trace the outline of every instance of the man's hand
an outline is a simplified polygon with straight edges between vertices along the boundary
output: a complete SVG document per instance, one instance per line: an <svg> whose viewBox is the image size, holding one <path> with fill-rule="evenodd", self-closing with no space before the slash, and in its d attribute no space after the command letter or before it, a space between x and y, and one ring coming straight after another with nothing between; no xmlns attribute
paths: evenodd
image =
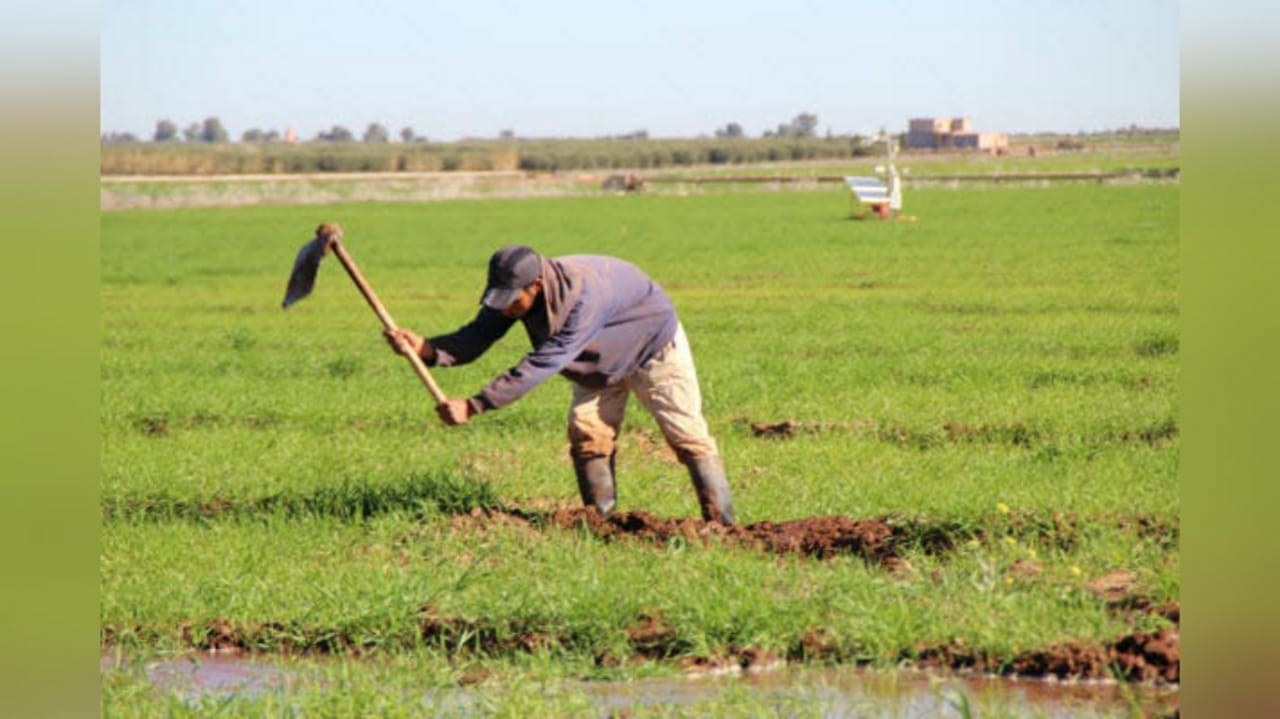
<svg viewBox="0 0 1280 719"><path fill-rule="evenodd" d="M436 406L437 414L446 425L455 426L464 424L476 413L468 399L464 398L452 398Z"/></svg>
<svg viewBox="0 0 1280 719"><path fill-rule="evenodd" d="M393 350L402 355L406 355L410 352L415 353L424 360L434 359L434 350L425 339L407 328L397 328L393 330L384 330L384 337Z"/></svg>

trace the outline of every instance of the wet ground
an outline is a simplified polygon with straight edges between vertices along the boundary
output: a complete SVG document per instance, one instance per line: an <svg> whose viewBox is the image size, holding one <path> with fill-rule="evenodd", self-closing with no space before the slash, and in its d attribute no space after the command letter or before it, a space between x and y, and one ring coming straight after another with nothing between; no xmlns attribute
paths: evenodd
<svg viewBox="0 0 1280 719"><path fill-rule="evenodd" d="M778 709L781 716L789 715L788 708L820 709L823 716L865 716L922 717L965 716L962 706L968 705L973 716L985 713L1062 717L1133 716L1136 710L1148 716L1176 716L1179 707L1177 688L1151 685L1120 685L1113 682L1067 682L937 674L925 672L883 672L838 668L795 668L619 681L567 680L545 690L586 695L602 717L625 716L636 708L676 708L716 702L731 694L740 701L743 696ZM142 670L157 691L174 692L192 701L203 696L256 695L302 687L323 687L323 664L292 660L287 664L228 654L206 653L130 664L105 656L101 661L101 673ZM462 686L455 689L423 688L421 699L425 705L454 716L476 715L477 697L486 688Z"/></svg>

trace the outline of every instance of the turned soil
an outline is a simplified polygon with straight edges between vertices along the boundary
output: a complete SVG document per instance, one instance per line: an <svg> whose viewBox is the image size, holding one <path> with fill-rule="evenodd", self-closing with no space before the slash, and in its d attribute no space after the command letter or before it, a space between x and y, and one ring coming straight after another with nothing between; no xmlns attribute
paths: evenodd
<svg viewBox="0 0 1280 719"><path fill-rule="evenodd" d="M920 666L1020 676L1095 679L1122 679L1128 681L1180 683L1180 628L1174 627L1155 632L1133 632L1113 640L1094 644L1079 642L1055 644L1043 649L1023 652L1011 658L994 656L984 650L967 647L961 640L933 646L918 645L913 652L904 652L901 660Z"/></svg>
<svg viewBox="0 0 1280 719"><path fill-rule="evenodd" d="M725 525L690 517L662 518L643 511L620 512L604 517L591 507L554 507L546 509L473 509L469 514L456 517L454 530L467 523L516 525L539 529L585 530L606 541L633 540L664 545L674 541L746 548L780 555L797 554L824 561L841 556L859 556L869 563L895 570L904 566L900 554L909 548L936 555L949 552L965 541L990 539L989 530L979 525L888 516L858 519L840 515L816 516L778 522L764 521L748 524ZM1178 524L1147 516L1080 519L1072 515L1056 514L1049 518L1009 515L1000 532L1023 539L1043 542L1065 552L1073 549L1083 525L1102 522L1177 546Z"/></svg>
<svg viewBox="0 0 1280 719"><path fill-rule="evenodd" d="M821 559L827 559L843 554L857 555L876 562L892 561L896 556L893 550L895 531L882 519L853 519L843 516L822 516L779 522L766 521L745 525L726 525L694 518L660 518L642 511L617 513L604 518L593 508L561 508L545 513L526 513L518 510L511 513L536 525L573 529L586 529L605 540L626 537L657 543L665 543L677 539L692 542L718 541L727 545L748 547L779 554L801 554Z"/></svg>

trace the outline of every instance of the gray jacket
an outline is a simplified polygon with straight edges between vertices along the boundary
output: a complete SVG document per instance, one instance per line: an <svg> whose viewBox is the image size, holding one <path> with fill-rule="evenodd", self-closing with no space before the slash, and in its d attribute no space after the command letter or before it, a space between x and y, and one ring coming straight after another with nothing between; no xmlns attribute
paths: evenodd
<svg viewBox="0 0 1280 719"><path fill-rule="evenodd" d="M543 260L543 291L529 312L521 319L533 348L519 363L493 380L470 401L480 411L500 408L514 402L550 376L558 373L584 386L597 389L623 380L669 344L679 323L671 301L660 286L635 266L619 258L591 255L573 255ZM428 338L436 353L435 365L447 367L465 364L480 356L518 320L505 318L500 312L483 306L474 320L451 334Z"/></svg>

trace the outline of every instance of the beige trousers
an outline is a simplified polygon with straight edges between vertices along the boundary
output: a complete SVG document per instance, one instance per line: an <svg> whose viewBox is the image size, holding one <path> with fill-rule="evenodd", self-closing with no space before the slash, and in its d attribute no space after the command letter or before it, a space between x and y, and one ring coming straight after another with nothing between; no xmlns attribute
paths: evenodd
<svg viewBox="0 0 1280 719"><path fill-rule="evenodd" d="M692 355L682 325L678 325L676 334L672 341L647 363L621 382L601 389L589 389L575 383L568 420L570 451L574 458L605 457L612 455L624 416L629 395L633 393L655 419L666 440L682 462L718 454L716 442L710 435L702 412L700 391Z"/></svg>

